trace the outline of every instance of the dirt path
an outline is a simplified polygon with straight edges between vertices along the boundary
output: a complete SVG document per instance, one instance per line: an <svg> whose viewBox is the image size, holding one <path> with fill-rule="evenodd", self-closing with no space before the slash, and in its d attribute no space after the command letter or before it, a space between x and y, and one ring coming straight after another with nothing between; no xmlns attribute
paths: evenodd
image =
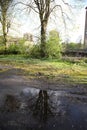
<svg viewBox="0 0 87 130"><path fill-rule="evenodd" d="M13 67L9 65L10 66L6 65L0 65L0 93L1 93L0 95L3 95L5 91L6 92L11 92L15 93L16 92L20 92L23 88L27 88L27 87L31 88L35 88L45 90L57 90L68 91L74 93L86 94L87 92L87 86L85 85L81 85L77 84L75 85L71 85L67 84L67 85L62 84L58 84L58 82L52 83L51 81L51 83L46 79L45 78L41 79L30 79L26 76L28 75L25 75L24 70L16 68Z"/></svg>
<svg viewBox="0 0 87 130"><path fill-rule="evenodd" d="M15 68L11 66L4 66L0 65L0 130L28 130L49 130L47 129L54 130L87 130L87 89L86 85L82 85L68 86L70 85L65 86L62 84L60 85L57 83L52 84L45 79L28 79L23 70Z"/></svg>

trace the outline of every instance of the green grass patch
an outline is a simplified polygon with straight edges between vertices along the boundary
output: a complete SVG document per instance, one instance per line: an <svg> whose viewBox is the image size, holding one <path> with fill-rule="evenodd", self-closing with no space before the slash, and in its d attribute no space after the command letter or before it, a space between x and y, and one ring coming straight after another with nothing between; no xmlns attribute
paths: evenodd
<svg viewBox="0 0 87 130"><path fill-rule="evenodd" d="M53 82L57 82L61 84L67 84L67 83L71 84L75 84L79 83L82 84L84 84L82 83L87 84L87 64L84 62L83 63L81 58L81 62L80 63L80 59L78 63L76 62L70 62L70 60L58 59L51 60L43 59L32 59L27 57L23 55L0 55L0 64L7 66L10 65L15 68L19 68L24 70L27 76L25 77L30 78L34 78L41 79L45 78L48 81ZM73 59L74 61L76 60L74 59ZM84 61L84 58L83 60Z"/></svg>

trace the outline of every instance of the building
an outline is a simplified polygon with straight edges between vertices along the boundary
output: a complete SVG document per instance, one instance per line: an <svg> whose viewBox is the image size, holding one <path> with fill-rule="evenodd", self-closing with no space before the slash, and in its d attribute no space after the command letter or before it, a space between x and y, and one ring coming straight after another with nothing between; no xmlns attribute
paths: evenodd
<svg viewBox="0 0 87 130"><path fill-rule="evenodd" d="M28 41L33 42L33 38L32 34L28 33L25 33L23 37L26 41Z"/></svg>
<svg viewBox="0 0 87 130"><path fill-rule="evenodd" d="M85 26L84 39L84 48L87 48L87 7L84 9L86 9L86 13L85 20Z"/></svg>

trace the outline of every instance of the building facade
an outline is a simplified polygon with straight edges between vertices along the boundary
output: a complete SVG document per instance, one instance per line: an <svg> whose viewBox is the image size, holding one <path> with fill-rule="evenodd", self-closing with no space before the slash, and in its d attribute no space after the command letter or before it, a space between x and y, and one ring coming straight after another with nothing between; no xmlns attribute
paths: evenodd
<svg viewBox="0 0 87 130"><path fill-rule="evenodd" d="M87 7L84 9L86 9L85 22L85 26L84 39L84 48L87 48Z"/></svg>

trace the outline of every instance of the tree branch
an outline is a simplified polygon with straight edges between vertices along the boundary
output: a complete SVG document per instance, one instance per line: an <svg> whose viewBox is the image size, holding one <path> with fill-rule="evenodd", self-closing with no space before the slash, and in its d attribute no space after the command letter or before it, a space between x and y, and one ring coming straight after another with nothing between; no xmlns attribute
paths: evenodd
<svg viewBox="0 0 87 130"><path fill-rule="evenodd" d="M31 3L27 4L22 2L17 2L17 3L16 2L14 6L18 5L19 4L21 4L27 7L28 7L33 10L37 13L40 13L36 10L37 8L32 5L34 4L29 4Z"/></svg>

